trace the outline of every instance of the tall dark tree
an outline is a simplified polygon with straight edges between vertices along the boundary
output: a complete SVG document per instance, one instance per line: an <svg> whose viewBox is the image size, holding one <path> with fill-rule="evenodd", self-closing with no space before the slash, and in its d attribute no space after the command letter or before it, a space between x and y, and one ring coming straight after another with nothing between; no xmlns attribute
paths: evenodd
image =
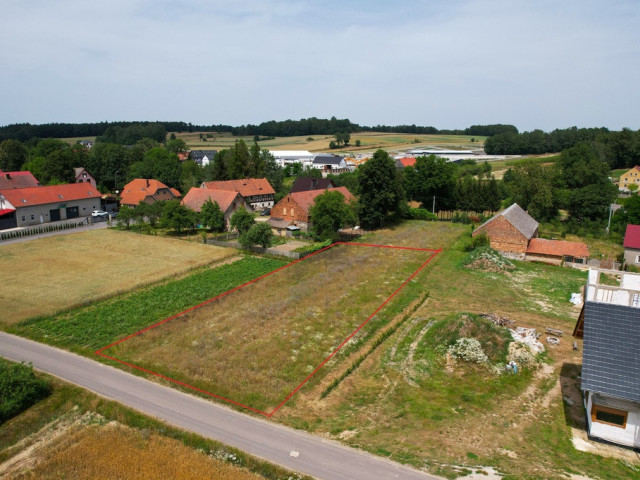
<svg viewBox="0 0 640 480"><path fill-rule="evenodd" d="M157 147L148 151L141 162L136 162L130 167L128 175L129 180L137 178L152 178L160 181L169 187L180 188L180 163L177 156L161 147Z"/></svg>
<svg viewBox="0 0 640 480"><path fill-rule="evenodd" d="M358 181L360 186L359 215L362 226L366 228L378 228L384 225L391 216L400 216L406 204L403 187L399 180L398 173L393 160L386 151L379 149L374 154L372 158L358 168Z"/></svg>
<svg viewBox="0 0 640 480"><path fill-rule="evenodd" d="M415 167L406 173L405 182L405 188L409 195L409 199L419 201L422 205L422 207L430 210L433 206L433 200L436 196L436 210L447 210L455 207L455 176L456 168L455 164L448 162L443 158L431 155L426 157L417 157Z"/></svg>
<svg viewBox="0 0 640 480"><path fill-rule="evenodd" d="M202 206L200 216L200 220L203 225L211 229L212 232L222 232L225 228L225 222L224 215L217 202L213 202L209 198Z"/></svg>
<svg viewBox="0 0 640 480"><path fill-rule="evenodd" d="M26 162L27 160L27 150L21 142L16 140L4 140L0 145L0 170L7 171L19 171Z"/></svg>
<svg viewBox="0 0 640 480"><path fill-rule="evenodd" d="M335 241L338 237L337 232L342 227L355 225L357 221L355 206L347 203L343 194L338 191L327 191L316 197L314 203L309 210L312 224L312 231L317 238L323 240L330 239Z"/></svg>

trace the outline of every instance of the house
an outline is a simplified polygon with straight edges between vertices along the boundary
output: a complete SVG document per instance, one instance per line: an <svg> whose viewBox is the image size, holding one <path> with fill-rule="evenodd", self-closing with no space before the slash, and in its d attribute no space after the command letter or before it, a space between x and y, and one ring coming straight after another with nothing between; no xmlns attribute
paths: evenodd
<svg viewBox="0 0 640 480"><path fill-rule="evenodd" d="M640 267L640 225L627 225L623 244L624 248L624 260L625 264Z"/></svg>
<svg viewBox="0 0 640 480"><path fill-rule="evenodd" d="M15 172L0 172L0 190L15 189L38 187L40 185L39 181L35 178L31 172L27 171L19 171Z"/></svg>
<svg viewBox="0 0 640 480"><path fill-rule="evenodd" d="M284 167L288 165L292 165L299 162L303 167L312 167L315 154L308 151L301 151L289 150L275 151L269 151L279 166Z"/></svg>
<svg viewBox="0 0 640 480"><path fill-rule="evenodd" d="M524 260L529 243L532 238L537 237L539 224L521 208L518 204L515 203L506 209L498 213L475 230L472 234L472 237L482 233L487 235L490 240L490 247L509 258Z"/></svg>
<svg viewBox="0 0 640 480"><path fill-rule="evenodd" d="M205 182L202 184L202 188L207 189L233 191L238 192L251 207L253 210L262 210L272 208L274 203L275 192L266 178L253 179L252 177L246 179Z"/></svg>
<svg viewBox="0 0 640 480"><path fill-rule="evenodd" d="M217 150L192 150L189 154L190 158L197 164L203 167L205 167L215 160L214 159L217 154Z"/></svg>
<svg viewBox="0 0 640 480"><path fill-rule="evenodd" d="M346 187L337 187L320 190L314 190L291 193L286 196L277 203L271 210L271 217L268 222L276 234L282 235L285 229L290 226L295 226L304 232L308 231L311 223L309 211L310 207L314 204L316 197L327 191L338 191L343 194L347 203L355 199Z"/></svg>
<svg viewBox="0 0 640 480"><path fill-rule="evenodd" d="M93 187L97 187L97 184L94 178L87 172L85 168L80 167L76 167L74 170L76 179L76 183L90 183Z"/></svg>
<svg viewBox="0 0 640 480"><path fill-rule="evenodd" d="M81 217L90 216L93 210L101 209L101 194L89 183L71 184L33 187L14 189L0 190L0 215L2 219L2 228L10 228L34 225L56 221Z"/></svg>
<svg viewBox="0 0 640 480"><path fill-rule="evenodd" d="M414 157L402 157L404 158L400 158L396 159L396 168L398 168L402 169L407 167L410 166L414 167L416 162L416 158Z"/></svg>
<svg viewBox="0 0 640 480"><path fill-rule="evenodd" d="M579 242L575 242L555 240L550 240L538 238L532 238L529 243L525 255L525 260L541 262L556 265L561 265L564 263L572 263L585 264L589 256L589 251L586 244Z"/></svg>
<svg viewBox="0 0 640 480"><path fill-rule="evenodd" d="M145 203L152 204L158 201L170 200L181 196L180 192L174 188L170 188L158 180L152 179L134 179L123 187L121 194L120 201L120 205L126 205L132 208L138 205L141 201Z"/></svg>
<svg viewBox="0 0 640 480"><path fill-rule="evenodd" d="M610 280L601 283L601 275L609 273L590 268L585 293L585 302L573 335L584 339L581 381L589 437L637 449L640 448L640 327L640 274L619 272L619 285L613 287Z"/></svg>
<svg viewBox="0 0 640 480"><path fill-rule="evenodd" d="M91 149L94 145L94 142L90 140L85 140L87 139L78 141L78 143L87 149Z"/></svg>
<svg viewBox="0 0 640 480"><path fill-rule="evenodd" d="M344 157L330 154L319 154L314 157L312 165L313 168L319 169L323 172L323 176L330 174L337 174L351 171Z"/></svg>
<svg viewBox="0 0 640 480"><path fill-rule="evenodd" d="M224 215L225 225L228 230L230 226L230 219L235 211L242 207L250 211L252 209L238 192L234 191L217 190L205 189L193 187L189 191L184 197L181 203L186 206L197 212L201 212L202 206L208 199L213 202L217 202Z"/></svg>
<svg viewBox="0 0 640 480"><path fill-rule="evenodd" d="M619 189L623 191L630 191L630 185L636 185L640 191L640 166L635 166L628 171L620 176L619 185Z"/></svg>
<svg viewBox="0 0 640 480"><path fill-rule="evenodd" d="M331 180L324 178L320 178L298 177L291 186L290 193L294 193L303 191L318 190L324 190L330 188L334 188L335 186Z"/></svg>

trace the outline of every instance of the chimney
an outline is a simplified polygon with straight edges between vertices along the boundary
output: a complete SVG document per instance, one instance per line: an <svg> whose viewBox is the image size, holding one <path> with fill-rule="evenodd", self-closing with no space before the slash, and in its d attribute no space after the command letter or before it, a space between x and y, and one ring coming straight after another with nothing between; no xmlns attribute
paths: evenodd
<svg viewBox="0 0 640 480"><path fill-rule="evenodd" d="M10 173L5 173L5 177L8 181L9 179L10 181L11 177Z"/></svg>
<svg viewBox="0 0 640 480"><path fill-rule="evenodd" d="M149 179L146 179L146 188L149 188L150 186L150 184Z"/></svg>
<svg viewBox="0 0 640 480"><path fill-rule="evenodd" d="M317 185L317 180L318 179L314 178L312 180L312 186L315 190L315 188Z"/></svg>

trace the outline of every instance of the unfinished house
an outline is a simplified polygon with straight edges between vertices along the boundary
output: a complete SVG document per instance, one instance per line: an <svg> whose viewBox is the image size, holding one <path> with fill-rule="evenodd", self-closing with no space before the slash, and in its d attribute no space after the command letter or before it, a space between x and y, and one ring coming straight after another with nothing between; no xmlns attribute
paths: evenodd
<svg viewBox="0 0 640 480"><path fill-rule="evenodd" d="M585 303L574 332L574 336L584 338L583 351L583 363L581 381L589 437L637 449L640 447L640 274L590 269L585 294Z"/></svg>
<svg viewBox="0 0 640 480"><path fill-rule="evenodd" d="M525 212L518 204L515 203L506 209L500 212L476 229L471 235L474 236L484 233L490 240L490 247L499 252L506 257L519 260L524 260L531 239L537 236L539 223Z"/></svg>

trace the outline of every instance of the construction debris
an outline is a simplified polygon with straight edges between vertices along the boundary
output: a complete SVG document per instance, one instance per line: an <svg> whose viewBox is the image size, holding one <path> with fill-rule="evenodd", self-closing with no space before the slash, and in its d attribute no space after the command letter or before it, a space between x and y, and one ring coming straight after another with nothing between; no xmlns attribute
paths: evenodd
<svg viewBox="0 0 640 480"><path fill-rule="evenodd" d="M545 350L544 346L538 340L540 334L537 333L536 329L531 329L522 327L518 327L514 329L510 329L511 336L515 342L521 343L526 345L530 348L532 352L539 353Z"/></svg>
<svg viewBox="0 0 640 480"><path fill-rule="evenodd" d="M561 342L560 341L557 337L551 336L547 336L547 339L546 337L547 342L553 345L557 345Z"/></svg>
<svg viewBox="0 0 640 480"><path fill-rule="evenodd" d="M479 316L488 320L497 325L502 327L511 328L515 327L515 322L507 317L492 313L480 313Z"/></svg>
<svg viewBox="0 0 640 480"><path fill-rule="evenodd" d="M549 327L546 328L546 333L556 337L560 337L565 333L561 330L553 329Z"/></svg>

